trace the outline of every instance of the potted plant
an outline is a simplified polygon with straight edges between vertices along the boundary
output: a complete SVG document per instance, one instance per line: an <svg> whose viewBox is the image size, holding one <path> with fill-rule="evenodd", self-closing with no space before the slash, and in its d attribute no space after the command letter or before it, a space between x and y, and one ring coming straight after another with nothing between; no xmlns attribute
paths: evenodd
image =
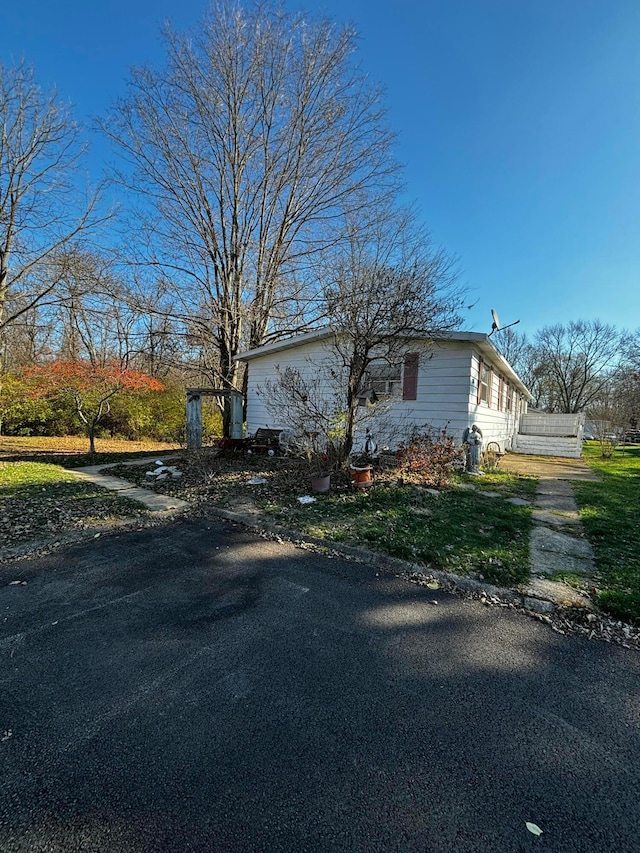
<svg viewBox="0 0 640 853"><path fill-rule="evenodd" d="M327 493L330 489L330 482L331 472L323 470L324 471L317 471L311 474L311 489L317 493Z"/></svg>
<svg viewBox="0 0 640 853"><path fill-rule="evenodd" d="M321 436L319 431L305 431L299 444L299 448L303 457L305 458L310 471L311 489L317 493L325 493L329 491L330 487L331 468L330 467L328 454L322 448Z"/></svg>

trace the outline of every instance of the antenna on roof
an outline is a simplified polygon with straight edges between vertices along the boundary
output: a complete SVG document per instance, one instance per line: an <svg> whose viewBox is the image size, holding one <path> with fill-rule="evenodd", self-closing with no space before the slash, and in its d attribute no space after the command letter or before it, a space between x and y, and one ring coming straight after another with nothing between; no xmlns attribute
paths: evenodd
<svg viewBox="0 0 640 853"><path fill-rule="evenodd" d="M492 323L492 327L491 331L488 336L489 337L495 332L508 328L519 323L521 320L517 320L511 323L501 327L499 320L497 312L493 309L491 309Z"/></svg>

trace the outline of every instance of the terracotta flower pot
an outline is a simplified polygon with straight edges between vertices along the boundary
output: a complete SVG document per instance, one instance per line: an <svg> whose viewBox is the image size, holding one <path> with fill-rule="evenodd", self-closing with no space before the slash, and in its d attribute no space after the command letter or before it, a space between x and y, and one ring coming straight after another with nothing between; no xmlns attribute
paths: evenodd
<svg viewBox="0 0 640 853"><path fill-rule="evenodd" d="M368 487L372 481L372 466L368 465L363 467L354 466L350 466L350 472L352 479L352 481L356 488L363 489Z"/></svg>
<svg viewBox="0 0 640 853"><path fill-rule="evenodd" d="M311 486L312 490L318 493L327 493L330 489L330 473L324 472L319 472L311 476Z"/></svg>

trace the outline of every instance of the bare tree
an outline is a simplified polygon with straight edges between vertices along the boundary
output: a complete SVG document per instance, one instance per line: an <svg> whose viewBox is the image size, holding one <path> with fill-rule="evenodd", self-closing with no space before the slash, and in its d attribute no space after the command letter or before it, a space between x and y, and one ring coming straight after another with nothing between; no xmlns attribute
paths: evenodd
<svg viewBox="0 0 640 853"><path fill-rule="evenodd" d="M493 337L493 342L499 349L502 355L522 378L528 369L528 352L531 346L526 334L520 333L513 328L505 328L497 331Z"/></svg>
<svg viewBox="0 0 640 853"><path fill-rule="evenodd" d="M577 320L566 324L559 324L545 327L537 333L533 347L533 372L539 385L541 404L550 412L574 413L582 411L595 401L616 373L619 366L621 353L627 335L598 320L590 321Z"/></svg>
<svg viewBox="0 0 640 853"><path fill-rule="evenodd" d="M0 336L0 370L16 371L24 367L35 364L44 356L50 354L54 330L48 318L42 316L35 306L27 311L23 312L15 322L5 328Z"/></svg>
<svg viewBox="0 0 640 853"><path fill-rule="evenodd" d="M0 332L11 323L53 295L59 282L47 267L54 254L100 220L96 210L98 199L96 192L88 197L79 192L77 181L79 164L83 149L79 140L79 131L67 106L61 104L55 92L44 94L36 84L32 69L22 64L11 68L0 63Z"/></svg>
<svg viewBox="0 0 640 853"><path fill-rule="evenodd" d="M310 423L330 424L333 455L338 465L345 462L353 448L354 435L363 394L373 391L373 365L378 379L389 388L391 372L404 362L409 351L415 369L419 358L426 355L430 347L458 324L461 293L455 289L456 272L454 261L446 252L433 246L425 229L419 225L413 212L404 210L378 211L374 214L345 222L346 243L325 254L322 265L324 315L333 332L326 366L318 365L317 372L324 369L329 375L310 379L291 371L279 378L285 394L279 396L273 382L267 389L266 404L289 398L293 401L300 400ZM328 399L318 399L317 388L331 388ZM375 399L375 393L369 393L369 399Z"/></svg>
<svg viewBox="0 0 640 853"><path fill-rule="evenodd" d="M342 215L363 205L364 188L395 189L397 166L391 155L392 136L385 126L379 92L352 63L357 38L353 29L287 12L266 2L246 8L232 0L215 3L191 38L165 28L166 69L134 69L129 95L100 126L120 148L129 164L118 172L117 181L143 198L140 213L151 235L144 260L160 267L175 285L180 316L206 329L217 351L216 381L223 387L239 387L241 369L233 357L243 348L263 343L276 303L281 301L297 270L322 247L337 239L335 224Z"/></svg>
<svg viewBox="0 0 640 853"><path fill-rule="evenodd" d="M622 413L623 427L635 430L638 429L640 422L640 372L631 370L626 366L619 371L613 384L613 389L616 395L618 405Z"/></svg>
<svg viewBox="0 0 640 853"><path fill-rule="evenodd" d="M629 425L629 414L626 397L618 382L618 377L612 376L611 381L605 384L596 398L592 400L587 409L588 423L595 439L599 442L602 456L610 456Z"/></svg>
<svg viewBox="0 0 640 853"><path fill-rule="evenodd" d="M640 374L640 328L633 332L625 335L622 350L622 354L623 362L627 368Z"/></svg>
<svg viewBox="0 0 640 853"><path fill-rule="evenodd" d="M96 367L103 365L116 354L121 357L117 343L116 327L121 308L116 299L116 283L111 277L109 260L97 252L90 252L77 245L71 245L57 252L49 265L58 282L56 304L52 307L46 306L41 309L41 313L50 317L57 336L55 342L58 357L70 361L87 360Z"/></svg>
<svg viewBox="0 0 640 853"><path fill-rule="evenodd" d="M433 246L426 230L417 223L414 212L410 210L395 210L385 215L379 211L367 221L360 218L347 223L348 244L334 253L327 272L323 294L328 322L336 331L333 347L345 373L345 418L343 451L345 458L351 452L359 398L372 362L384 362L393 367L403 358L410 343L418 358L439 337L459 323L460 295L454 288L456 276L454 260L443 250Z"/></svg>
<svg viewBox="0 0 640 853"><path fill-rule="evenodd" d="M622 427L637 430L640 422L640 330L636 330L633 334L626 336L621 356L621 362L611 383L611 389L615 396L617 405L622 414Z"/></svg>

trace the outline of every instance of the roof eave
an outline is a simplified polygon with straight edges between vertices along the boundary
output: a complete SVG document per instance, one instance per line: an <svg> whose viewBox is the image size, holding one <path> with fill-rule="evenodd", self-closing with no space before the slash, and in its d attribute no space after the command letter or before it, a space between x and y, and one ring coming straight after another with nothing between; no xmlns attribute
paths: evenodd
<svg viewBox="0 0 640 853"><path fill-rule="evenodd" d="M473 344L495 364L517 384L519 388L528 398L532 397L531 393L511 366L501 354L497 348L485 333L460 331L462 332L447 332L433 339L437 341L465 341ZM324 326L310 332L277 341L236 355L233 360L249 362L254 359L273 354L295 347L329 338L336 333L332 327Z"/></svg>

